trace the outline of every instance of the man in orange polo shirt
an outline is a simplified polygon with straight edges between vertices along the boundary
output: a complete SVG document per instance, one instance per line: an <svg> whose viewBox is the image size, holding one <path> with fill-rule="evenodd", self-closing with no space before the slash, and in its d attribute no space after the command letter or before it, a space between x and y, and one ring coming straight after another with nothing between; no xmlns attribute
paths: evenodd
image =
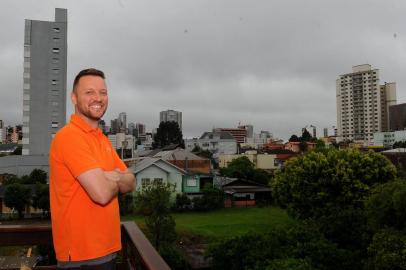
<svg viewBox="0 0 406 270"><path fill-rule="evenodd" d="M75 112L71 117L70 123L60 130L53 139L50 151L50 196L53 239L59 269L115 269L115 262L116 252L121 249L120 230L120 220L117 194L130 192L134 189L135 178L118 156L108 139L98 128L98 122L107 110L108 100L107 89L103 72L95 69L87 69L82 71L75 77L71 99L75 107Z"/></svg>

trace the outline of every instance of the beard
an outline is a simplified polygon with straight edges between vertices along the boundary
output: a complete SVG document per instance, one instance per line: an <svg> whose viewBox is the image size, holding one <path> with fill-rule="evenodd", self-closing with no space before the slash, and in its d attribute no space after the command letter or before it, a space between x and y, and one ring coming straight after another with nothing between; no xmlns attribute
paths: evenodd
<svg viewBox="0 0 406 270"><path fill-rule="evenodd" d="M103 105L100 106L102 106L100 111L93 111L86 106L84 106L80 104L78 104L77 109L79 113L83 115L89 119L94 121L98 121L102 118L105 113L107 109L107 104L106 104L103 109Z"/></svg>

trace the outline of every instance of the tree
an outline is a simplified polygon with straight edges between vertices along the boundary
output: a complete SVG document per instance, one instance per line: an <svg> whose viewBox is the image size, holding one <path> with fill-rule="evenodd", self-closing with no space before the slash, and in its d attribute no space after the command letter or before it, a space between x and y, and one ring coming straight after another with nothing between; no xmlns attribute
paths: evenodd
<svg viewBox="0 0 406 270"><path fill-rule="evenodd" d="M137 211L143 214L145 218L148 234L157 250L159 251L161 245L168 244L172 244L176 239L175 222L170 213L170 198L173 191L173 186L169 184L165 184L154 181L153 183L141 191L136 192L135 200Z"/></svg>
<svg viewBox="0 0 406 270"><path fill-rule="evenodd" d="M43 216L48 216L50 208L49 191L49 185L47 184L43 184L39 182L37 182L36 186L35 193L32 199L32 206L35 208L43 210Z"/></svg>
<svg viewBox="0 0 406 270"><path fill-rule="evenodd" d="M313 141L314 138L312 136L308 131L306 128L305 128L302 133L302 136L300 137L300 141L306 142L311 141Z"/></svg>
<svg viewBox="0 0 406 270"><path fill-rule="evenodd" d="M189 210L191 207L191 201L186 194L182 193L183 194L176 194L176 199L175 201L174 210L178 211L182 211Z"/></svg>
<svg viewBox="0 0 406 270"><path fill-rule="evenodd" d="M290 137L289 142L299 142L300 140L300 138L296 135L294 134Z"/></svg>
<svg viewBox="0 0 406 270"><path fill-rule="evenodd" d="M315 146L316 151L324 151L326 149L326 145L324 141L320 139L317 139L316 144L316 148Z"/></svg>
<svg viewBox="0 0 406 270"><path fill-rule="evenodd" d="M202 211L212 210L216 209L221 208L224 206L224 195L223 191L217 188L212 186L208 183L202 190L203 196L201 197L195 197L193 200L193 205L195 210Z"/></svg>
<svg viewBox="0 0 406 270"><path fill-rule="evenodd" d="M384 229L380 232L374 235L371 245L368 248L368 253L369 257L368 264L368 269L375 270L387 270L402 269L406 269L406 234L404 231L400 231L388 228L389 229Z"/></svg>
<svg viewBox="0 0 406 270"><path fill-rule="evenodd" d="M260 169L256 169L253 163L246 156L242 156L235 159L230 162L226 168L220 168L220 174L224 176L236 178L250 180L262 184L268 185L271 177L269 173L264 170Z"/></svg>
<svg viewBox="0 0 406 270"><path fill-rule="evenodd" d="M397 141L393 144L392 148L394 149L399 148L406 148L406 141Z"/></svg>
<svg viewBox="0 0 406 270"><path fill-rule="evenodd" d="M253 173L255 169L254 165L246 156L242 156L232 160L228 165L226 168L222 168L220 171L221 174L228 177L233 177L243 179L252 179Z"/></svg>
<svg viewBox="0 0 406 270"><path fill-rule="evenodd" d="M152 243L164 259L172 269L185 269L186 261L175 247L174 243L177 237L175 230L175 222L170 213L170 199L171 195L174 190L174 185L161 183L154 181L153 183L141 191L136 192L135 203L137 211L141 213L145 216L146 225L147 229L147 233Z"/></svg>
<svg viewBox="0 0 406 270"><path fill-rule="evenodd" d="M182 132L179 127L178 123L173 121L168 121L166 122L161 122L154 137L154 148L162 148L169 145L174 144L180 145L180 146L184 148L184 144Z"/></svg>
<svg viewBox="0 0 406 270"><path fill-rule="evenodd" d="M399 230L403 230L406 226L406 181L402 180L398 180L377 186L373 191L371 195L366 202L366 208L368 219L368 223L370 228L373 232L377 232L382 229L390 227Z"/></svg>
<svg viewBox="0 0 406 270"><path fill-rule="evenodd" d="M29 177L33 183L37 183L46 184L47 182L47 173L44 171L40 169L35 169L30 173Z"/></svg>
<svg viewBox="0 0 406 270"><path fill-rule="evenodd" d="M402 179L377 186L373 191L372 194L366 202L366 208L368 219L369 229L374 234L371 242L368 248L368 269L405 269L406 267L406 237L406 232L404 229L406 225L406 182Z"/></svg>
<svg viewBox="0 0 406 270"><path fill-rule="evenodd" d="M218 243L210 245L208 251L208 256L212 258L213 265L212 269L255 269L259 270L266 269L284 269L331 270L346 269L345 251L339 249L333 244L326 240L323 235L314 224L308 223L297 223L299 224L288 227L273 229L266 233L259 234L253 232L230 239L223 240Z"/></svg>
<svg viewBox="0 0 406 270"><path fill-rule="evenodd" d="M20 219L23 218L23 213L26 206L29 205L30 201L30 188L24 185L17 183L12 183L14 184L7 185L5 189L4 198L4 202L6 206L10 208L14 208L18 212L18 216Z"/></svg>
<svg viewBox="0 0 406 270"><path fill-rule="evenodd" d="M359 250L365 243L366 217L363 203L370 194L372 186L394 180L396 173L395 167L381 154L370 152L364 154L355 149L341 150L331 149L325 152L319 152L313 151L301 156L292 159L287 162L283 171L277 173L272 184L273 195L279 204L287 208L290 214L300 219L311 219L319 222L326 237L341 247Z"/></svg>

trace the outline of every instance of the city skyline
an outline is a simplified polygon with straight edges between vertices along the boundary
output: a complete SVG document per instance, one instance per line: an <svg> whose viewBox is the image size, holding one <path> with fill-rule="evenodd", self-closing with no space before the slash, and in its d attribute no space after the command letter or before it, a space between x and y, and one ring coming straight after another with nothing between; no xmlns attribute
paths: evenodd
<svg viewBox="0 0 406 270"><path fill-rule="evenodd" d="M121 112L126 112L128 121L145 123L149 130L159 125L158 112L169 108L183 113L183 132L186 137L196 137L214 127L237 127L239 123L253 125L256 132L267 129L277 137L286 139L292 134L298 134L304 126L315 125L319 136L326 126L332 134L332 126L336 126L335 82L339 75L347 72L354 65L369 64L380 70L382 82L397 82L397 103L404 103L406 79L402 74L406 67L406 33L403 26L406 22L403 14L406 9L406 3L398 1L374 2L366 1L348 2L336 1L329 3L317 1L285 3L278 1L260 1L255 4L237 0L233 6L224 0L214 3L180 1L175 5L163 1L152 4L146 1L131 2L123 0L106 3L87 1L81 4L58 1L22 1L18 2L6 0L0 4L0 26L4 31L0 55L0 69L5 71L0 74L0 118L8 125L22 124L22 109L23 43L24 19L43 20L52 20L54 8L67 8L69 17L68 30L68 97L73 78L80 69L93 66L105 71L110 92L110 107L104 119L114 119ZM74 111L68 98L67 117Z"/></svg>

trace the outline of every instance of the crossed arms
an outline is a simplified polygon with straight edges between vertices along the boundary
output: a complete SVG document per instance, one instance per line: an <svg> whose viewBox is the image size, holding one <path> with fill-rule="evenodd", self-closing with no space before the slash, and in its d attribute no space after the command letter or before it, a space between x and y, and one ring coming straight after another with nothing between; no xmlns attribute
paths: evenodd
<svg viewBox="0 0 406 270"><path fill-rule="evenodd" d="M104 205L111 201L119 192L124 193L131 192L134 188L135 182L135 178L133 174L127 169L126 171L121 171L118 169L111 171L104 171L100 168L94 168L96 169L91 169L81 174L77 178L82 186L86 191L93 201L99 204Z"/></svg>

